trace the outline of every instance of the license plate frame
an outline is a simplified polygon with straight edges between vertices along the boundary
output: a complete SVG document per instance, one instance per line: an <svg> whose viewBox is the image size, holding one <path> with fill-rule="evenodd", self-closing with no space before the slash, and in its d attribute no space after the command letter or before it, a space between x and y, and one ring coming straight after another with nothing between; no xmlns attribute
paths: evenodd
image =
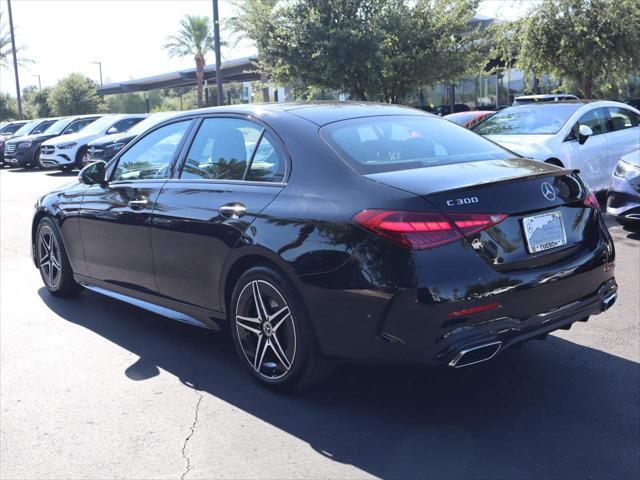
<svg viewBox="0 0 640 480"><path fill-rule="evenodd" d="M561 247L567 245L567 238L562 215L559 210L536 215L524 217L522 220L522 225L527 249L530 254L535 254ZM538 231L541 238L534 238Z"/></svg>

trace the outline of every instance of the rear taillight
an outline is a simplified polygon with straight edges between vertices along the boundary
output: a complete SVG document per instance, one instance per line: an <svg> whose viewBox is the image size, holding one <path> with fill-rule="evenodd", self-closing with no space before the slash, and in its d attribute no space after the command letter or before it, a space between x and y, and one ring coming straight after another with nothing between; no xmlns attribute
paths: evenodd
<svg viewBox="0 0 640 480"><path fill-rule="evenodd" d="M445 216L439 213L423 212L411 212L376 210L364 210L354 216L354 221L378 235L396 242L413 249L428 249L451 243L463 237L480 231L490 227L504 220L507 215L497 214L449 214Z"/></svg>
<svg viewBox="0 0 640 480"><path fill-rule="evenodd" d="M585 198L583 202L585 206L599 210L601 208L596 196L593 192L589 192Z"/></svg>

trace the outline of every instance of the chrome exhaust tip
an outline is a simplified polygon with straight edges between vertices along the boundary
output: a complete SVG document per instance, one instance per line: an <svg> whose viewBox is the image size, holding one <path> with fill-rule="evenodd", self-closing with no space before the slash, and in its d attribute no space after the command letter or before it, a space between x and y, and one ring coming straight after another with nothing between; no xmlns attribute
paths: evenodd
<svg viewBox="0 0 640 480"><path fill-rule="evenodd" d="M617 292L613 292L607 296L602 300L602 310L603 312L609 309L615 302L617 298Z"/></svg>
<svg viewBox="0 0 640 480"><path fill-rule="evenodd" d="M495 356L502 347L502 342L499 341L489 343L461 350L461 351L456 354L454 358L450 361L449 366L456 368L459 368L476 364L487 361Z"/></svg>

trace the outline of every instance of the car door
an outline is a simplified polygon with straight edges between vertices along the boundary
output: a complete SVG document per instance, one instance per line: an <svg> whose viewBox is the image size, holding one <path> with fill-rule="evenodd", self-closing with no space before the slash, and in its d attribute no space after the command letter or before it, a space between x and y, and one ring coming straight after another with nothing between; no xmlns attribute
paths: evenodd
<svg viewBox="0 0 640 480"><path fill-rule="evenodd" d="M609 178L606 147L607 143L606 133L608 132L607 118L608 114L605 107L592 109L584 113L574 125L564 142L568 167L579 169L583 178L592 190L596 191L607 188ZM578 130L581 124L592 128L593 134L582 145L578 140Z"/></svg>
<svg viewBox="0 0 640 480"><path fill-rule="evenodd" d="M202 119L189 148L185 150L180 168L164 186L155 204L151 229L156 279L160 293L171 299L219 312L221 301L218 294L221 271L229 252L239 241L243 233L268 204L279 194L284 185L286 162L284 151L274 135L261 124L241 118L215 117Z"/></svg>
<svg viewBox="0 0 640 480"><path fill-rule="evenodd" d="M190 119L162 126L148 133L124 152L107 170L107 183L103 185L93 185L87 188L83 200L80 215L80 225L87 269L91 278L117 286L147 292L157 290L153 272L153 260L151 248L149 226L154 203L163 185L170 176L174 162L185 135L192 123Z"/></svg>

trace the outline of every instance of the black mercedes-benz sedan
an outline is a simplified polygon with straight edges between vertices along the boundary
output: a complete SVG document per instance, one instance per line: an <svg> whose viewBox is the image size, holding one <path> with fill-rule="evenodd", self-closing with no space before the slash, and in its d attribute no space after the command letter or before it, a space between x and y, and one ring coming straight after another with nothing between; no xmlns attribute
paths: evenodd
<svg viewBox="0 0 640 480"><path fill-rule="evenodd" d="M588 319L610 307L615 302L614 247L595 198L576 172L519 157L464 128L425 112L400 106L344 103L243 105L184 112L157 125L131 142L108 163L97 162L82 169L78 182L38 199L32 229L33 259L52 295L69 296L86 288L186 322L217 330L228 328L242 363L260 382L288 389L318 380L338 360L411 363L460 367L486 361L508 347Z"/></svg>

